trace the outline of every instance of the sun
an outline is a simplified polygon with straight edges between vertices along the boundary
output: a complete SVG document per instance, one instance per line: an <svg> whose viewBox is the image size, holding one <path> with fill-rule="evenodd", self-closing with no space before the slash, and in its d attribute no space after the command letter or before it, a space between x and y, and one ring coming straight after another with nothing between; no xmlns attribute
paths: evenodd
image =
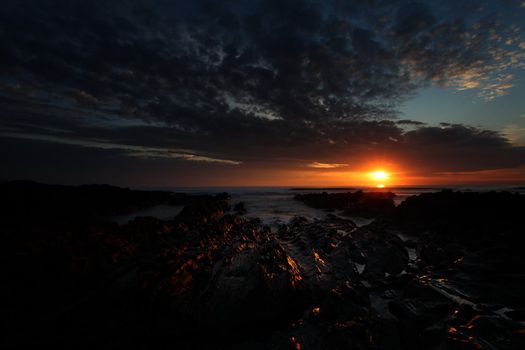
<svg viewBox="0 0 525 350"><path fill-rule="evenodd" d="M371 177L376 180L385 180L389 178L389 174L387 172L380 170L379 170L371 173Z"/></svg>

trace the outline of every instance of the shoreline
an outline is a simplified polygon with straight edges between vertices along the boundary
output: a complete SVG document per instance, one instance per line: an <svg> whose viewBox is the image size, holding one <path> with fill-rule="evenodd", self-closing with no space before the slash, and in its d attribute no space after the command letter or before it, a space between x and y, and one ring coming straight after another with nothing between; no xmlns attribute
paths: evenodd
<svg viewBox="0 0 525 350"><path fill-rule="evenodd" d="M176 202L172 195L157 192L150 194L107 187L68 188L33 184L23 190L10 188L0 184L6 218L0 223L4 243L0 252L6 263L1 271L6 277L6 297L2 302L10 340L26 345L44 344L58 346L68 344L103 347L116 343L132 348L139 342L148 348L183 347L262 348L279 349L298 344L304 349L325 348L334 349L349 345L377 349L453 348L454 344L488 344L493 347L516 348L524 341L519 331L525 324L525 278L522 273L525 224L520 215L525 208L525 196L508 192L461 192L447 191L419 194L395 206L391 195L376 192L320 193L296 194L297 198L323 211L322 218L295 217L271 228L257 218L250 218L250 206L240 205L226 193L211 195L177 195L176 200L184 205L177 215L167 220L143 216L122 224L109 222L107 214L142 204ZM370 221L358 226L349 216L366 212ZM346 212L347 216L333 214L334 210ZM29 331L33 337L23 337Z"/></svg>

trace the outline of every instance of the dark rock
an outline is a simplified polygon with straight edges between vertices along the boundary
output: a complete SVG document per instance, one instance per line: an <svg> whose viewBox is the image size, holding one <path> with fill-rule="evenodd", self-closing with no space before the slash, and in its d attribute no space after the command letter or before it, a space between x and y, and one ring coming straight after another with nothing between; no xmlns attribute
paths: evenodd
<svg viewBox="0 0 525 350"><path fill-rule="evenodd" d="M294 315L294 297L302 277L294 269L288 262L286 252L274 241L269 241L264 239L240 244L231 256L222 257L222 264L218 271L214 273L212 284L206 292L206 315L208 320L214 328L232 330L242 326L271 324L290 317Z"/></svg>
<svg viewBox="0 0 525 350"><path fill-rule="evenodd" d="M395 235L386 231L376 229L372 227L364 227L357 230L354 234L356 249L365 256L365 273L378 274L384 275L384 273L395 274L401 273L406 267L408 263L408 254L401 239ZM358 254L354 253L354 256Z"/></svg>
<svg viewBox="0 0 525 350"><path fill-rule="evenodd" d="M477 349L481 348L496 349L515 349L514 345L521 342L519 338L519 333L513 333L512 329L506 321L499 317L483 316L478 315L473 318L467 323L458 327L450 327L448 330L448 344L455 349Z"/></svg>
<svg viewBox="0 0 525 350"><path fill-rule="evenodd" d="M301 201L307 205L314 208L333 210L342 210L344 215L350 216L373 217L390 213L394 208L393 198L396 196L390 192L371 192L355 191L357 192L337 193L319 193L299 194L295 195L294 199Z"/></svg>
<svg viewBox="0 0 525 350"><path fill-rule="evenodd" d="M273 231L258 219L246 219L230 212L227 194L180 197L186 207L174 220L164 221L149 217L139 217L124 225L109 223L104 215L122 210L122 197L137 206L165 200L165 193L147 195L133 191L102 187L66 188L15 184L24 199L18 199L8 188L5 203L15 203L6 212L13 216L1 221L0 272L3 276L2 323L6 325L3 342L40 346L94 348L130 348L321 349L455 349L476 348L521 349L524 344L523 318L525 285L523 266L521 219L510 205L520 207L522 199L508 194L466 195L449 192L414 199L391 212L389 199L365 200L367 194L309 197L314 203L320 198L328 208L341 201L343 209L383 215L381 219L359 229L352 221L330 214L321 220L309 220L299 217ZM488 211L491 201L499 206L493 212L510 221L497 226ZM102 193L110 193L112 199L98 207L94 201ZM415 249L419 258L409 262L407 248ZM466 205L472 205L482 216L474 216ZM410 234L417 235L417 241L401 241ZM466 219L446 208L466 212ZM54 205L60 200L69 200L68 205Z"/></svg>
<svg viewBox="0 0 525 350"><path fill-rule="evenodd" d="M229 196L226 194L219 194L215 196L202 196L195 198L188 203L177 216L178 220L189 222L201 222L205 223L212 219L215 219L221 216L230 209L228 202Z"/></svg>
<svg viewBox="0 0 525 350"><path fill-rule="evenodd" d="M525 196L517 193L503 192L488 192L484 193L443 191L435 193L425 193L407 198L389 216L390 220L405 230L415 234L419 234L429 231L440 232L443 236L466 240L472 243L483 244L485 239L511 239L516 242L525 242L522 232L525 232L525 221L521 219L521 213L525 212Z"/></svg>
<svg viewBox="0 0 525 350"><path fill-rule="evenodd" d="M244 202L241 201L241 202L236 203L233 209L238 215L243 215L247 213L247 210Z"/></svg>
<svg viewBox="0 0 525 350"><path fill-rule="evenodd" d="M32 219L47 224L60 224L79 221L91 222L119 214L131 213L140 209L162 204L169 205L185 205L193 196L165 191L142 191L105 185L62 186L58 185L49 185L26 181L0 182L0 210L3 214L4 221L3 225L16 225L22 222L27 226L26 215L31 215Z"/></svg>

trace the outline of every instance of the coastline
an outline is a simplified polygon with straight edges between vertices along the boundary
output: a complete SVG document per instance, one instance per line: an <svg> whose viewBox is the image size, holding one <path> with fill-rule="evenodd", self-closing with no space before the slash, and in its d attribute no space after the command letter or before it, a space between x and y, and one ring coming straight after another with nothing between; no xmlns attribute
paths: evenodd
<svg viewBox="0 0 525 350"><path fill-rule="evenodd" d="M117 342L131 349L140 343L150 348L164 348L175 341L179 347L266 348L282 349L299 344L304 349L356 346L364 348L421 349L437 345L448 349L460 344L489 344L493 347L516 348L524 341L519 330L525 327L524 278L521 272L524 224L520 214L525 208L525 196L508 192L473 192L443 191L412 196L397 205L387 192L290 193L297 202L303 201L323 215L318 218L293 217L274 226L250 215L251 205L238 205L237 197L222 193L207 195L179 194L175 199L163 192L148 193L104 187L84 187L81 196L77 189L34 184L18 193L4 183L0 185L5 210L11 210L2 222L4 271L7 281L4 319L8 320L10 337L25 345L38 344L60 345L65 343L101 347ZM167 220L139 215L126 223L111 223L112 213L122 212L125 201L135 202L135 206L176 204L184 206L177 215ZM351 218L358 212L371 220L359 226ZM197 336L202 332L208 335L207 339ZM23 337L29 331L33 337Z"/></svg>

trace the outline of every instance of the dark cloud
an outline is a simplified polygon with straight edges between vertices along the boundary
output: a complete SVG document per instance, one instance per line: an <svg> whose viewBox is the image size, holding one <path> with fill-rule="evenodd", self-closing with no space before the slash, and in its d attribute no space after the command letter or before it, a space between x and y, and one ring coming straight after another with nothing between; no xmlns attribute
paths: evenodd
<svg viewBox="0 0 525 350"><path fill-rule="evenodd" d="M403 144L400 150L406 163L409 164L422 166L422 170L438 172L445 171L473 171L504 168L518 167L525 164L525 147L513 147L506 138L499 133L456 124L439 127L423 127L404 133Z"/></svg>
<svg viewBox="0 0 525 350"><path fill-rule="evenodd" d="M427 124L425 123L420 121L405 119L401 119L396 121L396 124L400 125L415 126L421 126Z"/></svg>
<svg viewBox="0 0 525 350"><path fill-rule="evenodd" d="M397 106L422 86L435 83L464 89L477 88L481 97L490 99L505 93L512 84L507 70L518 66L521 53L518 44L507 45L497 38L521 37L521 32L514 27L504 26L496 14L520 6L518 1L504 7L494 3L482 10L476 1L413 2L405 1L220 1L173 1L119 0L108 2L19 0L0 7L0 118L1 134L12 139L16 135L77 147L119 150L120 156L139 156L164 159L181 155L177 160L222 161L245 164L282 161L291 166L313 164L352 164L348 159L387 153L424 163L425 153L440 157L431 168L454 169L512 166L522 164L522 149L513 147L499 134L458 125L434 128L417 121L395 120Z"/></svg>

